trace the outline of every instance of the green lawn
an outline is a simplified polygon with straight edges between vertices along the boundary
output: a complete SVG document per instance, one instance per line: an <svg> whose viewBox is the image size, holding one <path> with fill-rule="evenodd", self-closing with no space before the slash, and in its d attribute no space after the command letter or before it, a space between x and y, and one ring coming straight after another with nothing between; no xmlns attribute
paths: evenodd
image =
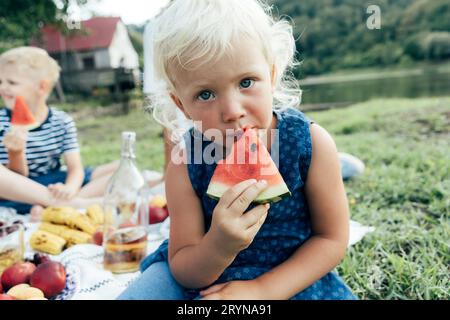
<svg viewBox="0 0 450 320"><path fill-rule="evenodd" d="M367 169L362 177L346 183L351 210L351 218L366 225L374 226L376 230L368 235L348 251L346 257L337 270L360 299L450 299L449 273L450 257L449 243L450 235L449 213L450 209L450 150L448 141L450 137L450 97L419 99L392 99L376 100L341 109L310 113L307 114L333 135L339 150L354 154L364 161ZM140 111L136 110L125 116L113 116L97 117L78 121L79 135L82 147L82 155L85 165L96 165L118 159L120 152L120 134L124 129L137 131L137 155L140 168L161 170L163 165L163 146L160 126Z"/></svg>
<svg viewBox="0 0 450 320"><path fill-rule="evenodd" d="M408 99L377 100L360 104L344 109L307 114L332 133L340 150L356 155L364 161L367 167L365 175L345 185L351 206L351 218L365 224L376 227L375 231L351 248L338 270L348 284L361 299L448 299L450 295L449 275L450 255L449 245L450 235L449 213L450 209L450 150L449 146L450 130L450 98Z"/></svg>

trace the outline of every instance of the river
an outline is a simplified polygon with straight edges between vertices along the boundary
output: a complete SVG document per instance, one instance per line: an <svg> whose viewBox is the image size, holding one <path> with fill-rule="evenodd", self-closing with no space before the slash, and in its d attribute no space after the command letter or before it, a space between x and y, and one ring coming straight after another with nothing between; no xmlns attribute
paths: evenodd
<svg viewBox="0 0 450 320"><path fill-rule="evenodd" d="M427 69L415 69L411 70L361 74L307 78L299 82L302 90L302 109L325 109L333 107L345 106L351 104L377 98L405 97L408 98L450 95L450 69L441 70L434 68Z"/></svg>

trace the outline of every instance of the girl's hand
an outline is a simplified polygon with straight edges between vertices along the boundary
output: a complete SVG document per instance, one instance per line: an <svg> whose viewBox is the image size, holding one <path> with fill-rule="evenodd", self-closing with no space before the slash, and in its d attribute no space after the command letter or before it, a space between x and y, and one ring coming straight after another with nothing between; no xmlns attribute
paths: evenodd
<svg viewBox="0 0 450 320"><path fill-rule="evenodd" d="M258 300L263 299L261 289L258 287L257 280L249 280L245 281L232 281L215 285L212 286L205 290L199 291L203 298L201 300Z"/></svg>
<svg viewBox="0 0 450 320"><path fill-rule="evenodd" d="M71 200L76 194L78 190L75 188L65 184L61 183L55 183L57 184L52 184L48 185L48 189L51 193L54 198L58 200Z"/></svg>
<svg viewBox="0 0 450 320"><path fill-rule="evenodd" d="M234 186L225 192L216 206L213 213L210 233L217 249L227 255L235 255L250 245L266 218L270 204L258 205L248 212L244 213L252 201L267 187L267 183L264 181L257 182L253 179L244 181Z"/></svg>
<svg viewBox="0 0 450 320"><path fill-rule="evenodd" d="M27 130L23 129L15 128L14 129L8 132L4 135L3 143L8 152L19 153L23 152L25 150L26 146L27 139L28 133L27 135Z"/></svg>

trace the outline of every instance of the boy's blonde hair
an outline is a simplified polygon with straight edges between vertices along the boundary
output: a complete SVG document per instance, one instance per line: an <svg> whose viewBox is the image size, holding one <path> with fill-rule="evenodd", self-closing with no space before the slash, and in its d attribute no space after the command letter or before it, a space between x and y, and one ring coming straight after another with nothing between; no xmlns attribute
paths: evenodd
<svg viewBox="0 0 450 320"><path fill-rule="evenodd" d="M170 72L174 66L179 66L187 70L191 70L208 63L214 62L230 52L233 41L251 39L259 45L269 65L274 65L276 69L276 88L274 94L274 108L279 109L299 106L301 93L298 83L289 71L294 66L295 44L292 27L290 23L284 20L276 21L271 17L271 8L260 0L174 0L154 22L153 41L153 59L155 74L159 87L153 89L150 95L150 107L156 120L176 134L171 140L178 140L186 127L186 119L178 110L170 98L170 93L174 88L173 80Z"/></svg>
<svg viewBox="0 0 450 320"><path fill-rule="evenodd" d="M60 72L60 68L57 62L51 57L48 54L45 50L35 47L18 47L7 51L0 55L0 67L8 65L12 65L25 75L32 77L38 81L45 80L50 81L51 89L55 85L59 78Z"/></svg>

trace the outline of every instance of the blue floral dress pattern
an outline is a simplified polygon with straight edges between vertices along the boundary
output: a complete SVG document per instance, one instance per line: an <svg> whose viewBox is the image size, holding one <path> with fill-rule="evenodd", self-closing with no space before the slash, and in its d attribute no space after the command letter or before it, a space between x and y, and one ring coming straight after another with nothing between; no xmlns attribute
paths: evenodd
<svg viewBox="0 0 450 320"><path fill-rule="evenodd" d="M248 248L240 252L230 266L225 269L223 273L215 283L220 283L235 280L247 280L254 279L285 261L306 241L311 237L311 223L304 193L304 187L311 159L312 148L309 127L311 122L304 114L297 110L288 108L282 111L274 111L277 121L277 129L279 129L278 144L274 143L271 150L279 150L280 155L278 169L293 195L271 205L265 222ZM291 298L295 300L304 299L315 300L331 299L335 300L356 298L338 275L334 272L330 272L308 287ZM205 220L205 230L209 229L211 223L213 211L218 202L205 194L217 164L188 164L188 174L194 190L201 201ZM157 250L144 259L140 266L142 271L155 262L168 260L168 243L166 239ZM202 139L202 151L212 142L207 140L200 134L194 134L192 128L189 134L191 138L187 140L187 154L193 157L194 139ZM192 298L197 297L200 290L186 289L186 298Z"/></svg>

